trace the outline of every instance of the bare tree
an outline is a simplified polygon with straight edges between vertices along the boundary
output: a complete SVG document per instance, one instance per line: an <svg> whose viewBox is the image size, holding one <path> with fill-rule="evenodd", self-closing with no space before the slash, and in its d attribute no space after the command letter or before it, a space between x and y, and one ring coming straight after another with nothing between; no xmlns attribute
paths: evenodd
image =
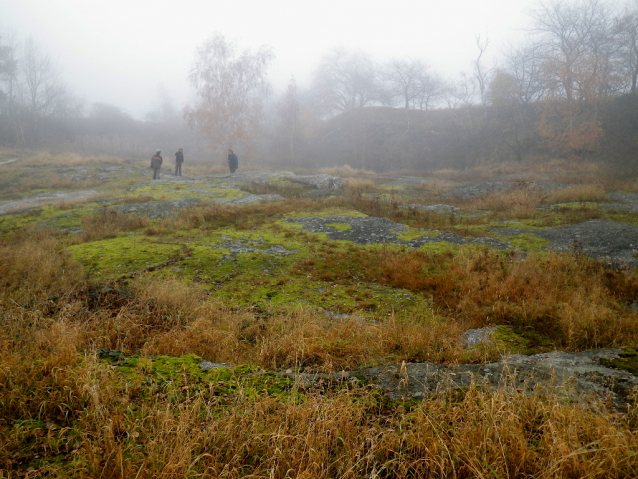
<svg viewBox="0 0 638 479"><path fill-rule="evenodd" d="M350 53L342 49L336 49L323 58L317 71L312 88L314 99L314 103L323 116L327 116L365 106L379 100L381 93L378 68L368 55L362 52Z"/></svg>
<svg viewBox="0 0 638 479"><path fill-rule="evenodd" d="M174 104L173 100L165 86L162 84L158 84L157 106L151 110L144 116L147 121L159 123L170 123L180 118L179 117L178 111Z"/></svg>
<svg viewBox="0 0 638 479"><path fill-rule="evenodd" d="M485 67L482 61L485 52L490 42L487 37L483 41L480 35L476 35L475 38L479 53L474 63L473 79L476 81L482 104L486 106L487 102L488 85L490 80L490 77L495 68L494 66L489 68Z"/></svg>
<svg viewBox="0 0 638 479"><path fill-rule="evenodd" d="M517 83L517 89L521 103L528 104L539 101L545 95L546 87L543 76L543 58L541 46L535 43L529 41L522 46L516 47L510 46L508 51L505 53L504 70L515 78Z"/></svg>
<svg viewBox="0 0 638 479"><path fill-rule="evenodd" d="M423 77L427 75L428 66L423 62L419 60L392 60L385 68L383 74L383 78L391 95L394 104L398 103L402 103L407 110L419 98L420 88L420 84Z"/></svg>
<svg viewBox="0 0 638 479"><path fill-rule="evenodd" d="M2 112L2 107L9 102L18 70L18 62L16 56L16 46L12 36L7 41L3 41L2 36L0 36L0 112Z"/></svg>
<svg viewBox="0 0 638 479"><path fill-rule="evenodd" d="M24 42L21 61L21 71L23 78L23 93L30 112L35 118L50 115L54 110L56 101L64 92L66 87L59 81L60 67L52 61L50 56L30 37Z"/></svg>
<svg viewBox="0 0 638 479"><path fill-rule="evenodd" d="M554 98L561 97L570 102L574 100L593 100L610 93L609 75L611 71L609 61L613 53L614 46L610 26L610 12L608 7L599 0L586 0L576 3L566 3L555 0L551 3L541 3L539 8L533 13L534 28L533 32L537 39L538 51L543 57L545 80L549 92Z"/></svg>
<svg viewBox="0 0 638 479"><path fill-rule="evenodd" d="M185 108L184 115L189 125L199 133L216 150L232 148L236 142L244 140L249 141L253 139L260 129L260 122L262 115L262 95L265 84L264 79L267 68L274 56L270 48L263 46L256 52L248 50L238 52L237 47L220 34L216 34L207 40L198 50L189 77L190 81L197 93L196 103Z"/></svg>
<svg viewBox="0 0 638 479"><path fill-rule="evenodd" d="M614 68L615 44L611 28L610 7L599 0L583 0L576 3L565 3L554 0L550 3L541 4L532 16L534 23L533 36L541 55L545 90L544 98L552 101L543 102L543 109L538 128L551 150L562 155L580 155L593 151L598 145L603 133L597 116L598 104L616 92L620 85Z"/></svg>
<svg viewBox="0 0 638 479"><path fill-rule="evenodd" d="M4 38L0 44L0 115L7 126L4 128L7 134L4 141L24 143L24 134L18 116L18 76L19 72L18 65L18 45L16 39L15 34L10 34ZM7 133L11 130L11 134Z"/></svg>
<svg viewBox="0 0 638 479"><path fill-rule="evenodd" d="M300 106L297 93L297 86L294 77L290 81L286 91L279 101L277 106L277 110L282 123L282 126L287 133L289 144L289 159L291 166L295 160L295 144Z"/></svg>
<svg viewBox="0 0 638 479"><path fill-rule="evenodd" d="M621 16L615 18L613 32L616 36L616 51L618 54L620 63L618 67L627 83L625 89L632 93L636 93L638 86L638 5L631 9L627 7Z"/></svg>

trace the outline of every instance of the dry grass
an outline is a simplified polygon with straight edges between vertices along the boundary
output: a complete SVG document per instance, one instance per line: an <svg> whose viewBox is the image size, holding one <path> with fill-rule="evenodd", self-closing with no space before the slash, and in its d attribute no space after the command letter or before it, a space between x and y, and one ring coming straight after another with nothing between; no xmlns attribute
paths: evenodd
<svg viewBox="0 0 638 479"><path fill-rule="evenodd" d="M42 228L34 228L21 233L0 243L0 275L2 287L0 289L0 300L4 304L8 302L18 302L25 301L29 298L39 298L44 299L48 296L63 292L72 292L83 286L83 270L79 265L69 259L67 255L60 251L60 244L55 232Z"/></svg>
<svg viewBox="0 0 638 479"><path fill-rule="evenodd" d="M97 215L84 218L81 223L83 228L82 232L76 241L83 242L97 241L103 239L116 237L121 232L136 230L142 228L147 227L150 223L149 219L144 217L127 215L111 210Z"/></svg>
<svg viewBox="0 0 638 479"><path fill-rule="evenodd" d="M363 366L385 362L389 359L423 361L457 360L464 354L460 340L462 329L457 323L450 323L425 316L401 321L391 318L377 324L373 324L355 315L346 319L336 320L305 310L293 314L271 317L266 320L250 312L234 313L218 307L209 307L208 311L189 324L188 328L177 331L168 331L149 340L144 347L144 353L178 355L194 353L206 358L235 363L258 364L266 369L278 370L290 367L312 367L330 371L359 368Z"/></svg>
<svg viewBox="0 0 638 479"><path fill-rule="evenodd" d="M539 206L566 203L606 202L606 188L602 185L576 185L553 191L547 191L537 188L532 188L525 182L520 182L508 191L500 192L467 200L461 202L466 208L496 212L499 216L516 219L529 219L538 217L539 213L537 209ZM589 213L595 216L595 210Z"/></svg>
<svg viewBox="0 0 638 479"><path fill-rule="evenodd" d="M538 206L548 198L547 193L537 189L522 187L503 192L497 193L484 197L480 197L469 201L469 205L474 209L498 212L507 212L509 217L524 219L530 218L537 215L536 207Z"/></svg>
<svg viewBox="0 0 638 479"><path fill-rule="evenodd" d="M378 391L355 387L316 394L305 393L302 400L248 394L241 388L225 398L215 395L214 385L197 391L184 390L185 380L173 384L165 394L147 394L141 384L119 381L116 373L89 356L80 364L73 354L44 355L38 363L10 364L7 354L2 354L0 376L4 417L39 417L40 427L20 426L4 437L0 461L2 469L18 475L20 464L34 457L51 458L50 465L30 470L30 477L46 476L123 478L192 477L291 477L395 477L486 478L501 477L565 478L569 477L612 478L634 477L638 471L636 411L622 417L564 404L541 393L513 396L504 390L494 393L473 387L454 394L435 397L415 405L386 406ZM49 338L39 337L44 349L58 339L64 347L75 331L62 327ZM56 466L55 457L68 458Z"/></svg>
<svg viewBox="0 0 638 479"><path fill-rule="evenodd" d="M500 176L507 176L510 180L518 178L529 181L535 181L550 178L556 181L576 182L586 184L597 184L603 180L607 181L609 176L604 166L599 163L562 159L534 158L521 163L491 163L463 170L444 169L431 172L432 177L454 181L491 181Z"/></svg>
<svg viewBox="0 0 638 479"><path fill-rule="evenodd" d="M121 158L109 156L85 156L74 153L53 153L40 151L20 159L19 165L29 167L66 167L86 165L122 165L128 162Z"/></svg>
<svg viewBox="0 0 638 479"><path fill-rule="evenodd" d="M157 234L194 228L205 230L227 227L250 230L296 210L314 211L334 205L375 209L423 225L441 220L429 214L410 212L372 202L331 200L322 203L302 199L236 208L214 204L157 224L112 212L84 221L84 233L73 238L45 229L30 229L0 239L0 477L98 477L107 478L208 477L305 477L572 478L621 478L638 476L638 409L634 405L624 414L608 414L602 404L589 407L566 403L542 390L527 396L510 390L486 391L474 386L418 402L390 403L377 387L346 385L306 390L296 386L282 394L255 393L247 385L221 396L218 384L199 384L185 373L164 382L126 376L95 358L98 347L149 354L196 354L213 361L256 365L267 370L303 367L316 371L335 371L400 361L476 361L494 358L487 352L468 353L459 342L463 331L472 326L507 324L544 336L566 349L638 344L638 313L623 309L623 304L638 297L638 278L578 255L532 254L524 262L491 250L465 248L453 253L427 253L397 248L317 248L311 262L297 264L298 274L352 281L343 268L356 269L357 281L379 282L425 295L432 307L398 318L393 316L371 319L355 314L338 320L303 308L287 314L273 314L255 309L239 310L218 302L205 287L173 280L138 277L126 283L90 284L82 268L63 252L71 241L92 241L130 230L152 230ZM579 186L550 199L525 190L481 200L506 213L516 203L521 215L543 201L592 201L604 194L603 186ZM368 181L355 178L346 174L349 188L370 188Z"/></svg>
<svg viewBox="0 0 638 479"><path fill-rule="evenodd" d="M344 180L344 185L346 188L355 190L358 189L365 189L374 187L375 185L374 181L370 179L351 177L346 177Z"/></svg>
<svg viewBox="0 0 638 479"><path fill-rule="evenodd" d="M606 195L607 193L606 188L600 184L589 184L585 185L576 185L549 193L544 201L546 203L551 204L558 203L581 202L588 202L607 201Z"/></svg>
<svg viewBox="0 0 638 479"><path fill-rule="evenodd" d="M638 295L638 278L606 269L598 262L582 257L554 254L532 255L525 261L512 261L497 252L486 250L464 250L461 254L447 257L420 254L388 252L381 263L382 278L394 286L432 294L436 303L461 318L478 326L489 324L511 324L555 339L564 347L573 349L632 344L638 343L638 313L623 310L622 301L630 301Z"/></svg>
<svg viewBox="0 0 638 479"><path fill-rule="evenodd" d="M323 173L343 177L350 177L364 175L375 175L376 173L372 171L360 169L355 169L348 165L344 165L340 167L324 168L319 171Z"/></svg>

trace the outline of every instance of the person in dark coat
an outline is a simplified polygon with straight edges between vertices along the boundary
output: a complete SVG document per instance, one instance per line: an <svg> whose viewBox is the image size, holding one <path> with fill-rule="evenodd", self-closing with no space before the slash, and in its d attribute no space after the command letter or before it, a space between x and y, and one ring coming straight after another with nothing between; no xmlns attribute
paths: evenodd
<svg viewBox="0 0 638 479"><path fill-rule="evenodd" d="M161 150L158 149L153 157L152 156L151 163L151 168L153 169L154 173L153 180L157 180L160 179L160 169L163 162L163 158L161 156Z"/></svg>
<svg viewBox="0 0 638 479"><path fill-rule="evenodd" d="M183 153L183 149L179 148L177 152L175 154L175 176L182 176L181 169L182 164L184 161Z"/></svg>
<svg viewBox="0 0 638 479"><path fill-rule="evenodd" d="M238 168L238 158L236 154L234 154L233 150L229 148L228 153L228 163L230 171L231 174L235 172Z"/></svg>

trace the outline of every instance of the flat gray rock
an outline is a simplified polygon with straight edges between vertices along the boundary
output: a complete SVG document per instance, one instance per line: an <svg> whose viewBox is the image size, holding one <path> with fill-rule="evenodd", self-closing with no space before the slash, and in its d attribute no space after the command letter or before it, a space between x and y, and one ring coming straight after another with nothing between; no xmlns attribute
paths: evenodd
<svg viewBox="0 0 638 479"><path fill-rule="evenodd" d="M464 342L467 348L471 348L476 346L480 344L488 344L492 342L492 334L497 330L496 325L491 327L487 327L475 329L471 329L464 332L463 337Z"/></svg>
<svg viewBox="0 0 638 479"><path fill-rule="evenodd" d="M617 201L617 203L613 203L602 205L601 204L601 208L613 209L617 209L623 211L631 213L638 213L638 193L612 192L607 195L607 197L613 200Z"/></svg>
<svg viewBox="0 0 638 479"><path fill-rule="evenodd" d="M295 379L302 387L311 387L317 380L340 381L351 381L359 379L378 384L391 400L422 399L438 394L445 394L456 389L465 389L473 385L494 390L503 390L509 394L531 394L543 391L547 394L600 409L610 407L616 411L626 411L628 405L632 403L632 393L638 386L638 377L624 370L609 368L602 362L619 357L620 349L602 349L595 351L568 353L559 351L528 356L520 355L508 356L497 362L482 364L449 365L432 363L406 363L367 368L356 371L344 371L326 374L316 373L302 373L290 371L278 373Z"/></svg>
<svg viewBox="0 0 638 479"><path fill-rule="evenodd" d="M493 238L467 238L459 235L433 230L422 229L424 236L410 240L399 240L400 233L409 229L404 225L385 218L371 217L360 217L334 216L332 217L314 217L290 219L285 221L302 224L308 230L315 233L324 233L332 240L343 240L350 241L356 244L366 244L389 243L406 245L414 248L418 248L428 243L443 242L454 244L484 244L494 248L505 249L509 247L509 243ZM337 224L348 225L348 228L336 228L330 224Z"/></svg>
<svg viewBox="0 0 638 479"><path fill-rule="evenodd" d="M515 189L537 189L545 191L553 191L565 188L569 186L568 184L559 182L541 181L532 182L524 181L487 181L489 182L467 183L457 186L446 196L450 196L465 199L509 191Z"/></svg>
<svg viewBox="0 0 638 479"><path fill-rule="evenodd" d="M540 238L547 239L550 243L549 249L561 252L571 252L582 253L589 256L606 261L621 262L631 267L638 267L638 226L622 224L604 220L593 220L577 224L557 228L533 230L523 229L508 229L498 230L497 233L502 236L513 236L524 233L530 233Z"/></svg>
<svg viewBox="0 0 638 479"><path fill-rule="evenodd" d="M233 206L237 206L256 203L267 201L276 201L285 200L285 198L279 195L275 194L264 194L260 195L256 194L246 193L243 197L237 198L213 198L209 201L213 203L219 203Z"/></svg>
<svg viewBox="0 0 638 479"><path fill-rule="evenodd" d="M82 201L99 194L96 190L85 190L81 191L59 192L44 193L30 197L4 203L0 207L0 214L11 213L16 213L37 207L68 202Z"/></svg>
<svg viewBox="0 0 638 479"><path fill-rule="evenodd" d="M164 218L175 214L179 210L203 203L199 198L186 198L185 199L166 201L153 201L113 206L106 208L107 211L117 211L124 214L128 214L144 216L154 219Z"/></svg>
<svg viewBox="0 0 638 479"><path fill-rule="evenodd" d="M198 364L202 371L209 371L213 369L222 368L232 368L232 365L225 363L215 363L207 361L202 361Z"/></svg>

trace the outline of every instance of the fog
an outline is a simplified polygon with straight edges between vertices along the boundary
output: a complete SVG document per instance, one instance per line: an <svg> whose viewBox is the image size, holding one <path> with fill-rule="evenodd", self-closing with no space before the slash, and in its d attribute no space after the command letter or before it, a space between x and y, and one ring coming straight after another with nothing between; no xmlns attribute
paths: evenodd
<svg viewBox="0 0 638 479"><path fill-rule="evenodd" d="M148 1L24 0L0 5L0 147L23 147L139 159L158 149L183 148L189 157L223 162L229 148L240 151L245 164L303 169L337 165L382 171L397 169L408 171L561 158L599 161L630 169L638 167L638 2L631 0L545 0L499 1L452 0L431 5L417 0L316 2L270 1Z"/></svg>
<svg viewBox="0 0 638 479"><path fill-rule="evenodd" d="M530 0L452 0L440 2L418 0L378 1L329 0L318 2L265 0L212 1L114 0L107 2L92 0L21 0L0 2L0 34L14 33L21 39L31 36L61 65L63 81L88 104L102 102L115 105L139 119L156 106L158 90L161 84L179 107L187 102L191 93L187 78L197 48L213 33L220 33L243 48L272 47L275 59L268 71L268 78L277 92L294 76L300 87L307 86L321 57L335 47L364 51L379 62L402 58L421 59L446 78L455 78L462 71L471 71L471 63L477 56L476 35L489 39L489 46L484 59L489 65L498 64L500 52L509 43L516 43L524 34L529 21L528 10L536 4Z"/></svg>

